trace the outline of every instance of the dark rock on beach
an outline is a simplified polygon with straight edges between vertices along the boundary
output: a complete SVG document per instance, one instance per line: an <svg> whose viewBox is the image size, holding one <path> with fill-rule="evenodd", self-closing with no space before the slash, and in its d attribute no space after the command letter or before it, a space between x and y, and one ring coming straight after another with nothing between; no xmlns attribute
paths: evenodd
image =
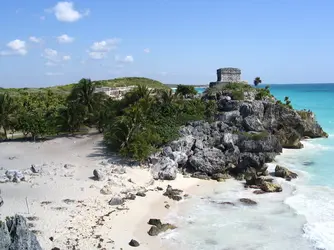
<svg viewBox="0 0 334 250"><path fill-rule="evenodd" d="M169 198L173 200L180 201L182 199L181 195L183 191L178 189L174 189L169 185L168 185L164 194L163 195L168 197Z"/></svg>
<svg viewBox="0 0 334 250"><path fill-rule="evenodd" d="M25 250L42 250L42 249L36 237L28 228L25 218L19 215L13 216L15 217L7 218L5 222L0 222L0 250L16 250L20 249Z"/></svg>
<svg viewBox="0 0 334 250"><path fill-rule="evenodd" d="M149 225L153 225L152 226L148 232L149 235L151 236L155 236L162 232L164 232L168 230L172 230L176 228L174 225L167 223L163 224L160 219L150 219L148 223Z"/></svg>
<svg viewBox="0 0 334 250"><path fill-rule="evenodd" d="M244 204L250 206L255 205L258 203L250 199L246 198L242 198L238 200L240 201L240 202Z"/></svg>
<svg viewBox="0 0 334 250"><path fill-rule="evenodd" d="M288 180L294 179L298 177L299 176L295 173L291 171L284 167L277 165L275 169L275 176L278 177L284 178Z"/></svg>
<svg viewBox="0 0 334 250"><path fill-rule="evenodd" d="M140 246L139 242L133 239L129 242L129 245L133 247L137 247Z"/></svg>

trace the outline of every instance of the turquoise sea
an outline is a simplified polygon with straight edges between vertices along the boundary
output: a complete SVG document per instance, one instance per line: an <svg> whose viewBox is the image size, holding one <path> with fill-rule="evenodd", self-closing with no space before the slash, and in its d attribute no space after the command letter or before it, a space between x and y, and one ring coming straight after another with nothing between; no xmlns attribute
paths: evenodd
<svg viewBox="0 0 334 250"><path fill-rule="evenodd" d="M310 109L315 113L318 121L329 135L328 139L318 139L303 141L304 148L299 150L286 150L276 158L276 163L270 164L271 171L278 164L285 166L298 173L300 178L291 182L280 179L276 180L283 186L283 193L256 195L250 190L244 189L240 183L232 180L220 185L205 196L197 196L192 199L183 202L178 210L170 213L168 219L174 221L180 228L163 236L172 249L211 250L251 250L260 249L271 250L294 249L306 250L319 249L334 250L334 84L278 84L271 86L271 92L278 98L283 100L285 96L289 97L295 109ZM237 203L238 198L251 198L259 203L254 207L246 207ZM237 206L226 206L216 204L223 201L235 202Z"/></svg>

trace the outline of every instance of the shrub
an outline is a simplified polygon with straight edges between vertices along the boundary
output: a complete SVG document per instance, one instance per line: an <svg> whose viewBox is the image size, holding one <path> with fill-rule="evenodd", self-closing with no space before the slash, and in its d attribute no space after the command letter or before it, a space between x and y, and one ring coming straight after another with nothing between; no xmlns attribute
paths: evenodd
<svg viewBox="0 0 334 250"><path fill-rule="evenodd" d="M232 98L235 100L244 100L244 91L242 90L233 90L232 93Z"/></svg>

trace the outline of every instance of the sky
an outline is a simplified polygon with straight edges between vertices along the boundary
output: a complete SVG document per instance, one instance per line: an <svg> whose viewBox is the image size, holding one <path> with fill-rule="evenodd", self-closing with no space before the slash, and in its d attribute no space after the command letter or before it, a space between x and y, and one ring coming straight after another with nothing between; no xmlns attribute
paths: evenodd
<svg viewBox="0 0 334 250"><path fill-rule="evenodd" d="M236 67L242 69L242 79L252 82L255 77L260 76L263 83L325 83L334 82L334 0L83 0L69 1L37 0L13 0L3 2L0 9L1 34L0 39L0 87L36 87L51 86L76 82L83 78L90 78L96 80L130 76L149 77L170 84L206 84L216 80L216 69L223 67Z"/></svg>

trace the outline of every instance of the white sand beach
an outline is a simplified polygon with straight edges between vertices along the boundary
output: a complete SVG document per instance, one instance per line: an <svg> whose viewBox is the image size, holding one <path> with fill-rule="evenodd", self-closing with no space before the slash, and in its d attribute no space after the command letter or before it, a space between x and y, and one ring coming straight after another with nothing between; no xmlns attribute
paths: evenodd
<svg viewBox="0 0 334 250"><path fill-rule="evenodd" d="M1 195L5 203L0 208L0 219L16 214L20 214L28 218L29 226L37 235L43 249L78 249L82 250L101 249L133 249L128 243L133 238L140 243L139 249L163 249L160 238L149 236L147 232L151 226L146 223L151 218L164 218L169 210L164 205L169 204L171 208L175 208L178 202L172 200L162 195L164 191L158 191L156 187L162 187L165 191L167 184L191 194L191 188L206 182L196 179L179 177L174 181L154 181L148 168L122 163L118 157L106 154L102 145L102 137L99 133L75 137L63 137L41 142L4 142L0 144L0 177L8 170L18 170L24 172L26 180L18 183L10 182L0 183ZM137 196L135 200L126 200L125 205L113 206L107 204L111 198L126 193L137 194L135 192L145 190L146 197ZM92 178L94 169L100 169L105 177L101 182ZM33 163L38 173L32 173L30 169Z"/></svg>

